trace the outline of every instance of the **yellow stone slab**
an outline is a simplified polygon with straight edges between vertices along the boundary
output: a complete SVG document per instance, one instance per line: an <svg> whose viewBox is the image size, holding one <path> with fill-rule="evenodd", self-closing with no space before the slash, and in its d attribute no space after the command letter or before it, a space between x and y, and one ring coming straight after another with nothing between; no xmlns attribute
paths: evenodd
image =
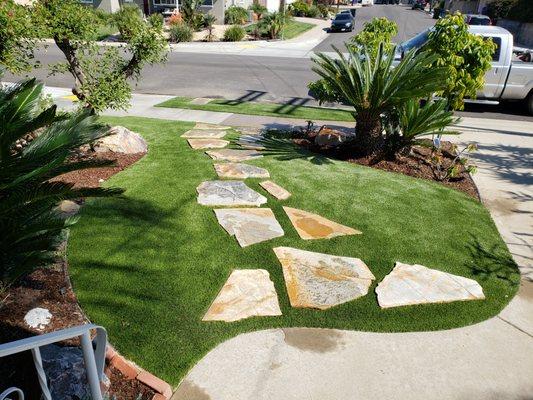
<svg viewBox="0 0 533 400"><path fill-rule="evenodd" d="M260 186L277 199L280 200L284 200L288 199L291 195L292 194L285 189L275 183L271 181L262 181L264 182L260 182Z"/></svg>
<svg viewBox="0 0 533 400"><path fill-rule="evenodd" d="M226 147L229 143L229 141L221 139L188 139L188 142L192 149L207 149L222 148Z"/></svg>
<svg viewBox="0 0 533 400"><path fill-rule="evenodd" d="M305 240L322 239L328 239L339 236L362 234L362 232L352 228L340 224L327 219L321 216L305 211L288 207L283 207L291 222L301 238Z"/></svg>

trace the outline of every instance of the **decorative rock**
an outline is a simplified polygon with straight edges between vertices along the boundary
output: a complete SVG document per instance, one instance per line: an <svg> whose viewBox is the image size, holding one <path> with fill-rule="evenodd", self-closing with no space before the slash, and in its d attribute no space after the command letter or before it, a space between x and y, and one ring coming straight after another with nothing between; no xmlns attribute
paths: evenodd
<svg viewBox="0 0 533 400"><path fill-rule="evenodd" d="M74 201L68 200L63 200L59 205L57 209L58 209L62 216L67 217L73 216L79 212L80 206L76 203Z"/></svg>
<svg viewBox="0 0 533 400"><path fill-rule="evenodd" d="M293 225L301 238L305 240L318 239L328 239L339 236L361 234L362 232L329 220L316 214L293 208L287 207L283 207Z"/></svg>
<svg viewBox="0 0 533 400"><path fill-rule="evenodd" d="M277 316L282 315L279 305L277 295L273 283L270 279L268 271L261 269L251 269L247 270L233 270L230 276L203 318L203 321L222 321L231 322L254 316Z"/></svg>
<svg viewBox="0 0 533 400"><path fill-rule="evenodd" d="M190 101L189 104L198 105L204 105L215 99L209 98L205 98L201 97L199 98L195 98Z"/></svg>
<svg viewBox="0 0 533 400"><path fill-rule="evenodd" d="M269 240L274 238L283 236L284 232L281 226L275 217L271 209L267 208L263 208L255 209L248 208L244 209L218 209L214 210L218 221L223 228L231 235L235 236L240 246L244 247L261 242Z"/></svg>
<svg viewBox="0 0 533 400"><path fill-rule="evenodd" d="M260 182L260 186L277 199L280 200L284 200L288 199L291 195L292 194L285 189L275 183L271 181L262 181L264 182Z"/></svg>
<svg viewBox="0 0 533 400"><path fill-rule="evenodd" d="M251 165L242 163L226 163L224 164L215 164L214 167L217 174L220 178L244 179L249 178L266 178L271 177L269 173L266 169Z"/></svg>
<svg viewBox="0 0 533 400"><path fill-rule="evenodd" d="M325 127L319 131L314 140L316 145L324 147L336 147L340 145L349 140L353 139L354 135L341 131Z"/></svg>
<svg viewBox="0 0 533 400"><path fill-rule="evenodd" d="M254 206L258 207L267 202L266 198L247 186L241 181L205 181L197 187L198 197L198 203L202 205L211 206L231 206L235 207L242 206Z"/></svg>
<svg viewBox="0 0 533 400"><path fill-rule="evenodd" d="M220 129L194 129L186 132L180 137L190 139L221 139L228 133L224 130Z"/></svg>
<svg viewBox="0 0 533 400"><path fill-rule="evenodd" d="M394 269L377 286L376 291L380 307L386 308L409 305L433 303L443 303L457 301L480 300L485 298L482 287L474 280L444 272L428 268L419 264L412 265L396 262Z"/></svg>
<svg viewBox="0 0 533 400"><path fill-rule="evenodd" d="M48 309L42 308L37 307L32 309L25 314L24 318L24 322L31 328L39 330L42 330L50 323L52 316Z"/></svg>
<svg viewBox="0 0 533 400"><path fill-rule="evenodd" d="M83 354L81 349L76 347L61 347L53 344L40 348L44 368L47 378L49 388L53 399L72 400L85 399L90 397ZM104 378L104 395L107 391L110 384L109 380L106 375Z"/></svg>
<svg viewBox="0 0 533 400"><path fill-rule="evenodd" d="M344 257L312 252L286 247L276 247L274 251L281 264L289 298L292 307L326 309L358 298L367 294L374 276L363 261L357 258Z"/></svg>
<svg viewBox="0 0 533 400"><path fill-rule="evenodd" d="M220 150L208 151L206 153L212 158L218 161L223 161L238 162L263 157L258 151L254 150L247 150L225 149Z"/></svg>
<svg viewBox="0 0 533 400"><path fill-rule="evenodd" d="M226 147L229 143L229 141L221 139L188 139L188 142L192 149L203 149L222 148Z"/></svg>
<svg viewBox="0 0 533 400"><path fill-rule="evenodd" d="M147 142L138 134L133 132L122 126L116 126L110 129L111 135L110 135L98 140L93 147L96 152L105 152L110 151L116 153L132 154L141 153L146 153L148 150Z"/></svg>

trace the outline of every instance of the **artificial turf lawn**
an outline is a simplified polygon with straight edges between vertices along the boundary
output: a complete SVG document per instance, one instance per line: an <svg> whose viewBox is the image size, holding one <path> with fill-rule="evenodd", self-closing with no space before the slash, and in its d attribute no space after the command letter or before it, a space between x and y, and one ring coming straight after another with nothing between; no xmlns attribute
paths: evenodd
<svg viewBox="0 0 533 400"><path fill-rule="evenodd" d="M511 300L517 289L517 270L486 209L479 203L463 194L432 182L315 156L284 161L267 156L252 163L270 170L272 180L289 190L293 196L285 202L278 201L263 192L256 180L247 180L248 186L268 196L268 203L286 232L284 237L243 248L220 227L211 208L197 205L195 188L203 181L216 179L212 160L201 151L192 150L181 136L193 124L130 117L104 119L110 123L122 125L143 135L149 142L149 153L133 166L112 178L106 185L126 188L124 198L90 200L82 209L80 222L72 228L68 249L71 277L81 305L92 321L107 328L112 343L126 356L173 385L207 352L221 342L243 332L275 327L317 327L386 332L446 329L475 323L495 315ZM271 249L277 246L289 246L307 250L360 258L365 261L376 277L368 295L325 311L290 308L280 265ZM393 268L395 261L420 264L478 280L483 287L487 300L379 309L374 291L376 285ZM269 271L277 291L283 316L251 318L233 323L201 322L202 317L234 268L263 268ZM314 241L300 239L282 209L282 204L307 210L363 231L361 235ZM473 274L473 268L493 271L486 274Z"/></svg>
<svg viewBox="0 0 533 400"><path fill-rule="evenodd" d="M290 20L285 26L282 31L283 40L290 40L311 29L316 25L311 23L301 22L294 20ZM248 33L252 33L256 28L256 24L251 24L245 28ZM262 37L270 37L267 29L263 28L260 32Z"/></svg>
<svg viewBox="0 0 533 400"><path fill-rule="evenodd" d="M351 111L346 110L322 108L321 107L305 106L290 104L283 104L252 102L248 101L216 99L202 105L189 103L193 98L181 97L176 97L156 105L156 107L176 108L233 113L251 115L271 116L278 117L306 119L329 121L354 121Z"/></svg>

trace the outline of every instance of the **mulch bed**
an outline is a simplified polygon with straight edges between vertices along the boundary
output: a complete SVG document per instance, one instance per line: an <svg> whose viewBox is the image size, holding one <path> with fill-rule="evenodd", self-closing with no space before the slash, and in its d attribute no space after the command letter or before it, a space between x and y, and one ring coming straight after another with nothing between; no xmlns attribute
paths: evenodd
<svg viewBox="0 0 533 400"><path fill-rule="evenodd" d="M431 150L427 147L415 146L406 155L399 155L392 159L385 158L377 161L369 157L354 157L353 153L329 148L323 148L316 145L308 139L295 139L294 142L308 150L346 161L386 171L399 173L418 178L434 181L446 186L465 193L479 201L481 201L478 190L470 174L463 169L460 172L456 177L443 181L438 180L434 174L432 168L427 160L429 159ZM451 142L442 142L443 166L446 168L450 166L454 157Z"/></svg>
<svg viewBox="0 0 533 400"><path fill-rule="evenodd" d="M38 269L15 283L1 295L0 300L5 299L0 305L0 343L3 343L79 325L89 322L79 305L75 294L72 289L68 273L68 264L63 256L58 256L57 262L50 267ZM40 392L31 354L27 352L1 359L0 364L0 391L8 387L15 386L23 390L27 399L40 399ZM144 153L129 155L108 152L104 153L87 152L79 155L78 159L96 158L116 161L114 166L72 172L62 176L61 181L70 182L79 187L97 187L104 180L123 170L140 159ZM127 380L115 367L107 366L106 372L110 380L109 398L120 400L140 400L151 399L155 393L152 389L137 380ZM47 308L53 316L49 325L42 331L33 330L25 324L23 318L27 312L36 307ZM70 346L79 345L77 339L61 343Z"/></svg>

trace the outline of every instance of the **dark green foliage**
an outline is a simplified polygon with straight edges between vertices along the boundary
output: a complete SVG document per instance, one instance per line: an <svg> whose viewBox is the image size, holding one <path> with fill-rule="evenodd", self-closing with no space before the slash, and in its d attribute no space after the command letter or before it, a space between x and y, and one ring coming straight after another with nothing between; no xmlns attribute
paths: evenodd
<svg viewBox="0 0 533 400"><path fill-rule="evenodd" d="M177 43L184 42L188 42L192 41L193 36L193 32L192 28L188 25L184 23L177 24L171 25L169 30L170 36L170 41Z"/></svg>
<svg viewBox="0 0 533 400"><path fill-rule="evenodd" d="M515 4L511 7L508 13L507 18L518 21L528 23L533 23L533 2L530 0L517 0Z"/></svg>
<svg viewBox="0 0 533 400"><path fill-rule="evenodd" d="M245 24L248 20L248 12L245 8L237 6L230 6L225 12L225 23L232 25L241 25Z"/></svg>
<svg viewBox="0 0 533 400"><path fill-rule="evenodd" d="M262 16L267 13L267 8L259 3L257 2L255 2L248 8L257 15L258 19L261 19Z"/></svg>
<svg viewBox="0 0 533 400"><path fill-rule="evenodd" d="M108 127L98 122L97 117L91 116L87 110L63 119L56 118L56 107L52 106L42 111L38 110L42 86L31 79L9 88L0 89L0 229L2 233L0 241L0 280L8 283L38 267L46 265L52 260L60 242L60 235L63 230L74 223L77 219L61 217L55 209L62 200L94 196L110 196L122 193L120 189L86 188L74 188L72 184L67 184L53 179L66 172L102 166L111 163L91 160L85 161L69 161L78 148L106 135ZM37 130L41 131L24 148L18 141L28 139L28 135L34 134Z"/></svg>
<svg viewBox="0 0 533 400"><path fill-rule="evenodd" d="M138 26L143 23L141 10L139 9L137 5L130 5L124 4L120 9L120 10L113 14L115 23L120 33L123 40L129 41L133 37Z"/></svg>
<svg viewBox="0 0 533 400"><path fill-rule="evenodd" d="M227 28L224 34L223 40L229 42L234 42L243 40L246 35L246 32L244 28L238 25L234 25L228 28Z"/></svg>
<svg viewBox="0 0 533 400"><path fill-rule="evenodd" d="M196 21L196 17L198 14L198 10L201 4L201 0L182 0L180 7L180 13L183 21L194 29Z"/></svg>

